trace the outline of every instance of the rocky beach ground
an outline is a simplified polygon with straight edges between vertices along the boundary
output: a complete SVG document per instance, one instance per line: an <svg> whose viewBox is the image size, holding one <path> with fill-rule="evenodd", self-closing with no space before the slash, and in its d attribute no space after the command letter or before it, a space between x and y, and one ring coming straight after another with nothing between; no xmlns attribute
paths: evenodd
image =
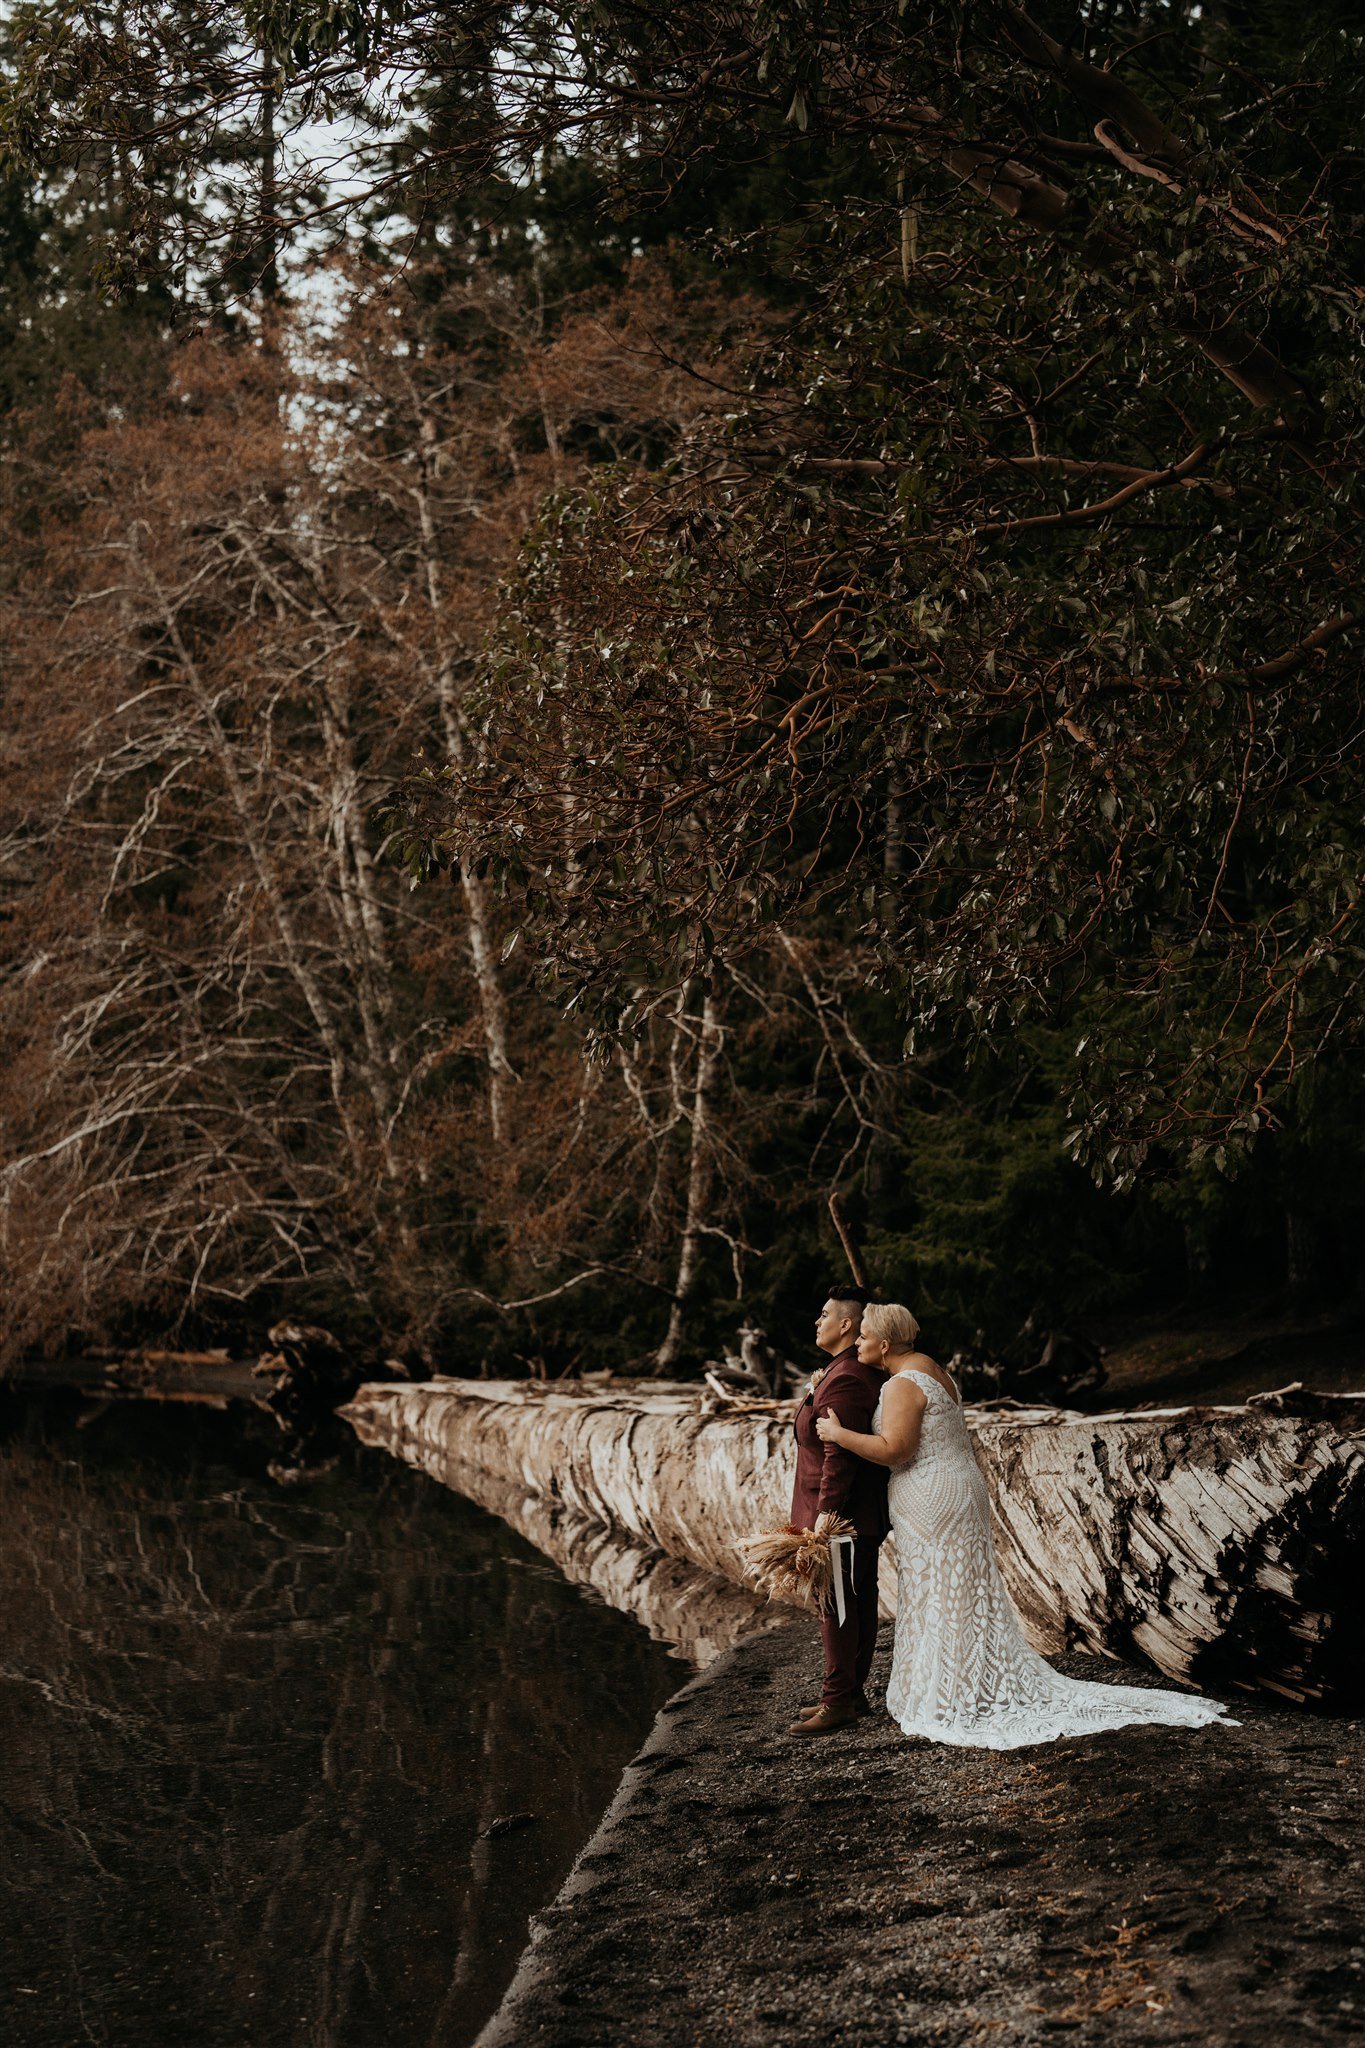
<svg viewBox="0 0 1365 2048"><path fill-rule="evenodd" d="M480 2048L891 2048L891 2044L1073 2042L1080 2048L1152 2044L1253 2048L1358 2039L1365 2030L1365 1841L1358 1798L1365 1739L1361 1720L1311 1715L1248 1698L1231 1703L1242 1725L1194 1731L1141 1727L1000 1754L907 1741L879 1709L892 1632L885 1625L871 1689L874 1717L821 1740L798 1741L784 1732L820 1669L815 1627L805 1619L743 1642L670 1700L556 1904L541 1918L519 1975ZM1073 1674L1157 1685L1156 1676L1077 1656L1058 1661Z"/></svg>

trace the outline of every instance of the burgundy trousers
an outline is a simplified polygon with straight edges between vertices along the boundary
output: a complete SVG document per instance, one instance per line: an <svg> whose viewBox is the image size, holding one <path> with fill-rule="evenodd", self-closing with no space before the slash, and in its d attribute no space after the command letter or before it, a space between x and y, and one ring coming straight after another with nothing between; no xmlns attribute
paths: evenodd
<svg viewBox="0 0 1365 2048"><path fill-rule="evenodd" d="M880 1540L859 1536L851 1548L840 1546L836 1553L844 1580L845 1620L841 1625L833 1601L820 1623L825 1666L822 1705L848 1705L867 1683L876 1646L878 1615L877 1564Z"/></svg>

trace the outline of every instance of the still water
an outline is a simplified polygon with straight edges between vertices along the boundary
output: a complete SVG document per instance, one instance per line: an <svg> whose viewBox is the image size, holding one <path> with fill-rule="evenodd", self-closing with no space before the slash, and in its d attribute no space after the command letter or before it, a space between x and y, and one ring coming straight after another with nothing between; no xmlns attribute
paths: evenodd
<svg viewBox="0 0 1365 2048"><path fill-rule="evenodd" d="M636 1624L577 1589L504 1525L381 1454L347 1446L334 1474L292 1490L264 1474L279 1438L254 1415L125 1402L100 1410L0 1393L0 2034L17 2048L351 2048L466 2048L497 2003L526 1939L528 1916L552 1898L662 1702L688 1674ZM532 1811L536 1824L486 1838L492 1820Z"/></svg>

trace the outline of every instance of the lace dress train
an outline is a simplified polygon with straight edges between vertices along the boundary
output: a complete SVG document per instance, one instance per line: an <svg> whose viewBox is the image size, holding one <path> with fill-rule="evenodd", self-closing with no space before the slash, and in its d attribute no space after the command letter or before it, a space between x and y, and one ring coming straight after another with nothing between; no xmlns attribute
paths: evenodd
<svg viewBox="0 0 1365 2048"><path fill-rule="evenodd" d="M1055 1671L1026 1641L994 1558L987 1485L976 1462L964 1414L952 1395L927 1373L907 1372L928 1399L916 1458L890 1476L889 1503L898 1567L898 1598L892 1670L887 1690L887 1710L905 1733L948 1744L1007 1749L1144 1722L1196 1728L1228 1718L1221 1705L1197 1695L1074 1680ZM871 1428L880 1428L880 1405Z"/></svg>

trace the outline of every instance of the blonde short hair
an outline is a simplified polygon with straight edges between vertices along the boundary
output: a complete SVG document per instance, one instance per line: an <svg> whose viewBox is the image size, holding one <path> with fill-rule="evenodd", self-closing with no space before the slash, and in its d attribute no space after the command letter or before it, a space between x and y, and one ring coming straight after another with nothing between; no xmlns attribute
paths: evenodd
<svg viewBox="0 0 1365 2048"><path fill-rule="evenodd" d="M870 1304L863 1310L862 1331L897 1348L913 1347L918 1336L920 1327L915 1317L906 1306L894 1304Z"/></svg>

